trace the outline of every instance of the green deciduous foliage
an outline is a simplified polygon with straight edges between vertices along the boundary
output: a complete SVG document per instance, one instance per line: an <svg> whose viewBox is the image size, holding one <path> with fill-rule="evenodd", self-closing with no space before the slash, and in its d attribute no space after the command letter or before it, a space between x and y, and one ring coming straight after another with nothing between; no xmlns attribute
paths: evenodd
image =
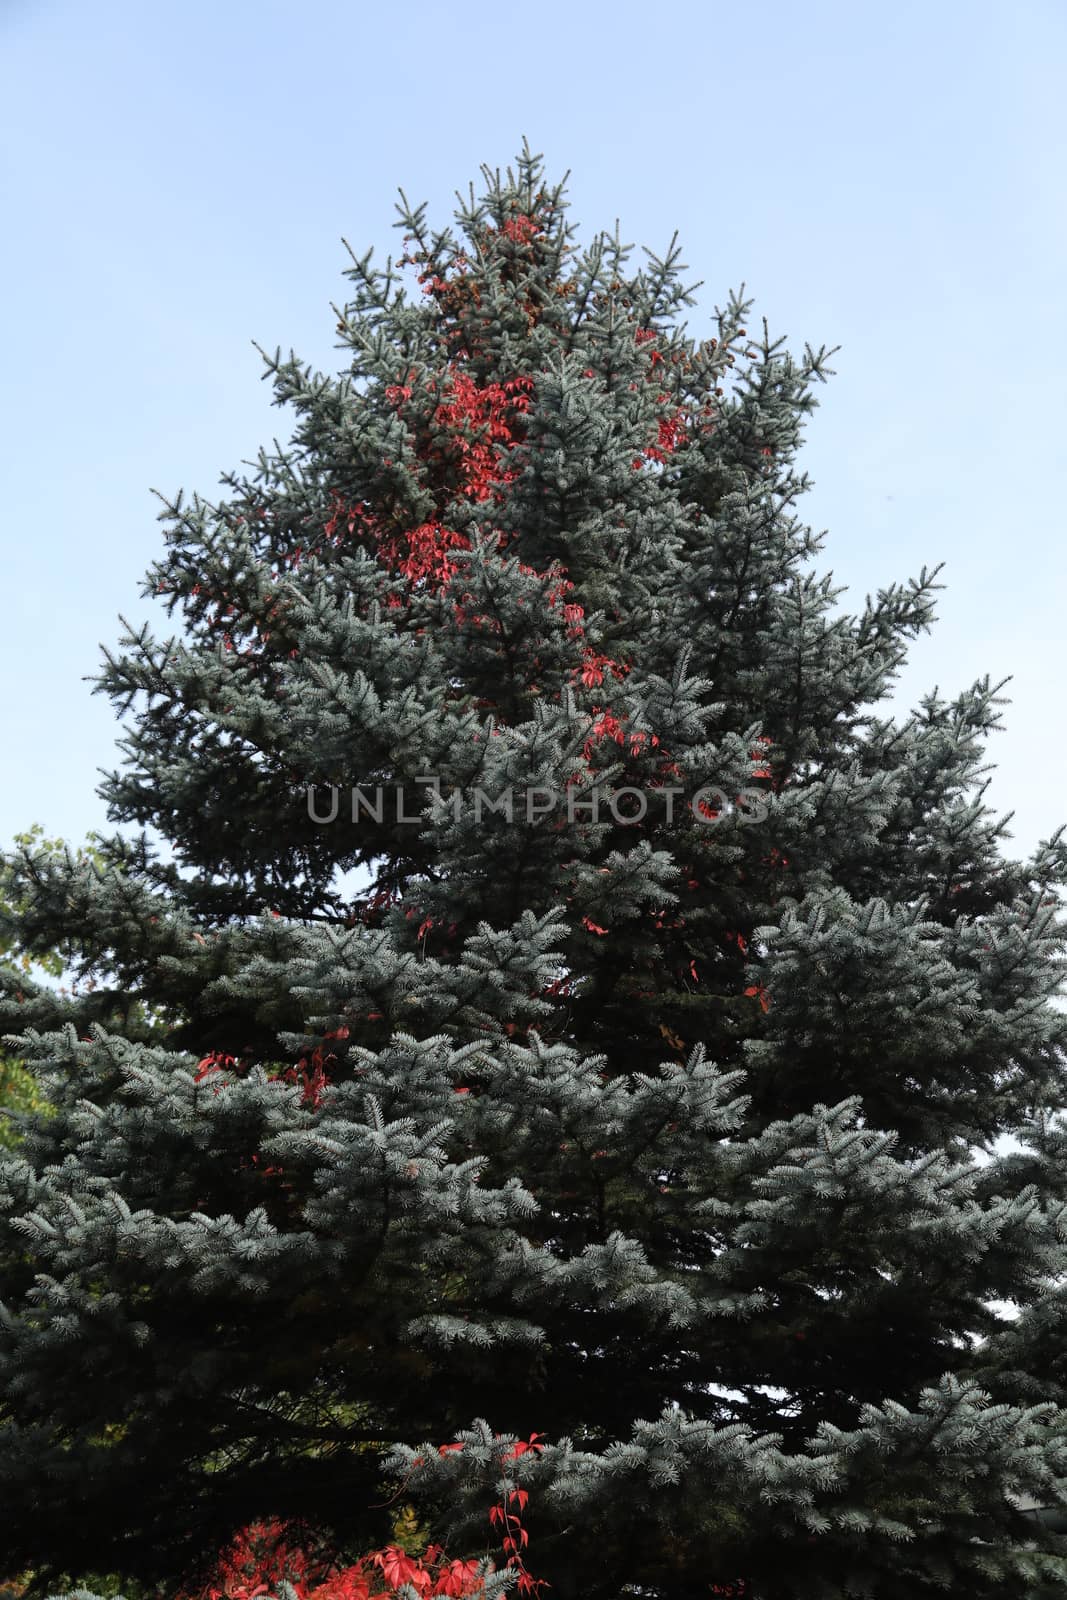
<svg viewBox="0 0 1067 1600"><path fill-rule="evenodd" d="M6 982L13 987L17 998L19 986L31 978L34 970L58 980L64 971L62 957L56 950L42 950L35 960L15 947L14 932L19 906L11 904L6 892L5 875L0 874L0 971L6 975ZM16 1113L45 1110L47 1104L34 1077L20 1061L5 1053L0 1053L0 1144L12 1149L20 1139L15 1118L3 1115L3 1109ZM62 841L45 839L41 825L35 825L15 839L16 847L37 851L54 859L65 851Z"/></svg>

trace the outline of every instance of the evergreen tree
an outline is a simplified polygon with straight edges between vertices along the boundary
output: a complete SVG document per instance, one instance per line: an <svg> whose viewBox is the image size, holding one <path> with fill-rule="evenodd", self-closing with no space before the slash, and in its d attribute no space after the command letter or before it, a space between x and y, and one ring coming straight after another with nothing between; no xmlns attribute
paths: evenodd
<svg viewBox="0 0 1067 1600"><path fill-rule="evenodd" d="M400 1496L454 1557L476 1555L502 1480L528 1494L529 1565L560 1600L685 1599L736 1583L762 1600L1067 1593L1067 1543L1023 1506L1067 1504L1064 1101L1060 834L1017 863L984 799L983 747L1002 702L988 679L899 720L879 713L912 638L932 622L936 572L887 588L852 615L813 564L822 544L798 518L797 447L829 353L789 354L733 295L704 342L686 335L678 245L634 272L617 230L578 252L562 195L526 148L517 167L460 206L461 240L401 200L405 253L384 271L353 257L339 378L267 357L277 401L296 412L293 440L224 480L225 499L165 502L166 550L147 581L182 623L172 639L130 627L99 681L126 720L124 765L103 786L118 833L83 862L26 848L10 860L10 937L23 952L72 951L79 983L67 997L0 973L0 1029L52 1103L0 1164L0 1570L33 1566L37 1593L95 1570L148 1586L200 1582L209 1557L255 1518L286 1517L350 1561L386 1539Z"/></svg>
<svg viewBox="0 0 1067 1600"><path fill-rule="evenodd" d="M42 1109L46 1106L34 1076L19 1061L0 1054L0 1144L12 1147L19 1142L18 1119L23 1112ZM55 980L61 979L64 972L63 956L56 950L39 950L34 961L24 952L16 959L10 934L0 933L0 967L14 986L16 994L34 970ZM66 847L61 840L47 839L41 826L35 823L27 832L15 836L16 845L31 848L39 854L62 855ZM17 921L17 909L8 904L5 880L7 874L0 869L0 927L11 927ZM91 835L88 846L77 853L83 860L93 847Z"/></svg>

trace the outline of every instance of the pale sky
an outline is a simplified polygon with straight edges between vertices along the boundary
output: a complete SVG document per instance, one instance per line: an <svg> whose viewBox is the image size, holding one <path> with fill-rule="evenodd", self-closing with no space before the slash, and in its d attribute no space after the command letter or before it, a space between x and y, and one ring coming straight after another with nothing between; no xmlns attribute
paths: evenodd
<svg viewBox="0 0 1067 1600"><path fill-rule="evenodd" d="M565 172L579 246L619 218L624 239L662 254L677 228L690 281L705 280L687 320L695 339L710 335L713 307L743 280L776 334L841 347L800 458L816 483L803 514L829 535L823 559L859 607L866 592L945 560L939 626L914 648L897 703L907 707L934 684L953 694L981 675L1014 676L990 794L998 810L1016 810L1014 854L1028 852L1067 818L1067 723L1059 683L1067 577L1063 384L1067 365L1067 134L1058 105L1067 68L1067 8L1050 0L864 6L849 0L579 4L347 5L335 0L0 1L0 289L4 311L2 458L4 780L0 787L0 849L32 822L75 843L106 822L95 769L115 764L113 711L83 680L128 619L156 616L138 585L162 545L151 488L216 495L219 474L290 431L290 417L272 408L252 339L336 371L332 301L345 297L343 236L381 261L403 249L393 207L400 186L440 229L483 163L506 169L527 137L555 183Z"/></svg>

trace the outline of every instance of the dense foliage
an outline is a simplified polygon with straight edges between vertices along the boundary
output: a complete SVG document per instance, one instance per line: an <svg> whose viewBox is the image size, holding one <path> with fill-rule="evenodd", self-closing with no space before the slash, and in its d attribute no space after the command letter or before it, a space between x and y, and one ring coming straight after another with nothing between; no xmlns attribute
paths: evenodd
<svg viewBox="0 0 1067 1600"><path fill-rule="evenodd" d="M983 800L983 747L1001 703L988 680L899 719L881 713L910 639L932 622L936 574L888 587L852 615L813 564L822 543L798 518L797 446L827 354L789 355L733 296L702 343L686 335L677 247L635 272L617 235L575 250L562 196L529 151L460 210L462 241L402 203L405 254L383 272L354 258L339 377L269 357L277 401L295 412L293 442L224 480L225 498L164 504L165 550L148 580L181 623L172 639L131 627L100 678L126 722L123 765L103 787L118 833L82 862L27 847L9 860L8 938L28 956L63 947L78 980L68 996L0 970L0 1027L52 1102L0 1165L0 1570L33 1567L39 1592L92 1571L190 1591L243 1527L296 1518L341 1562L386 1546L400 1485L449 1561L479 1557L502 1480L527 1494L531 1566L561 1600L616 1600L627 1584L655 1600L683 1600L735 1582L762 1600L1065 1593L1065 1544L1021 1506L1066 1500L1064 1017L1052 1002L1062 978L1067 850L1059 835L1018 863Z"/></svg>

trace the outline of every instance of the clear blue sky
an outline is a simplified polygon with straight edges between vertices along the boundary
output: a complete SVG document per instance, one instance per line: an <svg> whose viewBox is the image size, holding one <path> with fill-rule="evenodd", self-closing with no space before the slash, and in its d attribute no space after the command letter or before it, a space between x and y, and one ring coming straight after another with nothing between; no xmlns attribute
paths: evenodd
<svg viewBox="0 0 1067 1600"><path fill-rule="evenodd" d="M824 559L860 606L866 591L945 560L940 626L915 648L898 700L908 705L935 682L953 693L983 673L1014 676L1006 732L993 741L993 801L1016 812L1015 850L1025 852L1067 818L1067 720L1059 681L1066 588L1064 390L1067 367L1067 134L1058 105L1067 68L1067 10L1054 0L860 6L853 0L681 0L676 5L559 3L374 6L333 0L0 1L0 200L7 244L0 257L4 334L2 461L4 775L0 790L0 848L31 822L76 842L105 822L95 769L115 764L113 711L83 680L127 618L152 616L138 583L160 546L151 487L216 494L218 475L291 426L271 402L251 340L336 368L331 301L344 296L342 233L358 252L401 253L393 206L398 185L442 227L482 163L506 168L527 136L555 181L566 171L579 244L619 217L624 238L662 253L677 228L692 281L705 279L688 327L706 337L713 306L744 279L776 333L842 346L802 457L815 482L807 519L830 532Z"/></svg>

